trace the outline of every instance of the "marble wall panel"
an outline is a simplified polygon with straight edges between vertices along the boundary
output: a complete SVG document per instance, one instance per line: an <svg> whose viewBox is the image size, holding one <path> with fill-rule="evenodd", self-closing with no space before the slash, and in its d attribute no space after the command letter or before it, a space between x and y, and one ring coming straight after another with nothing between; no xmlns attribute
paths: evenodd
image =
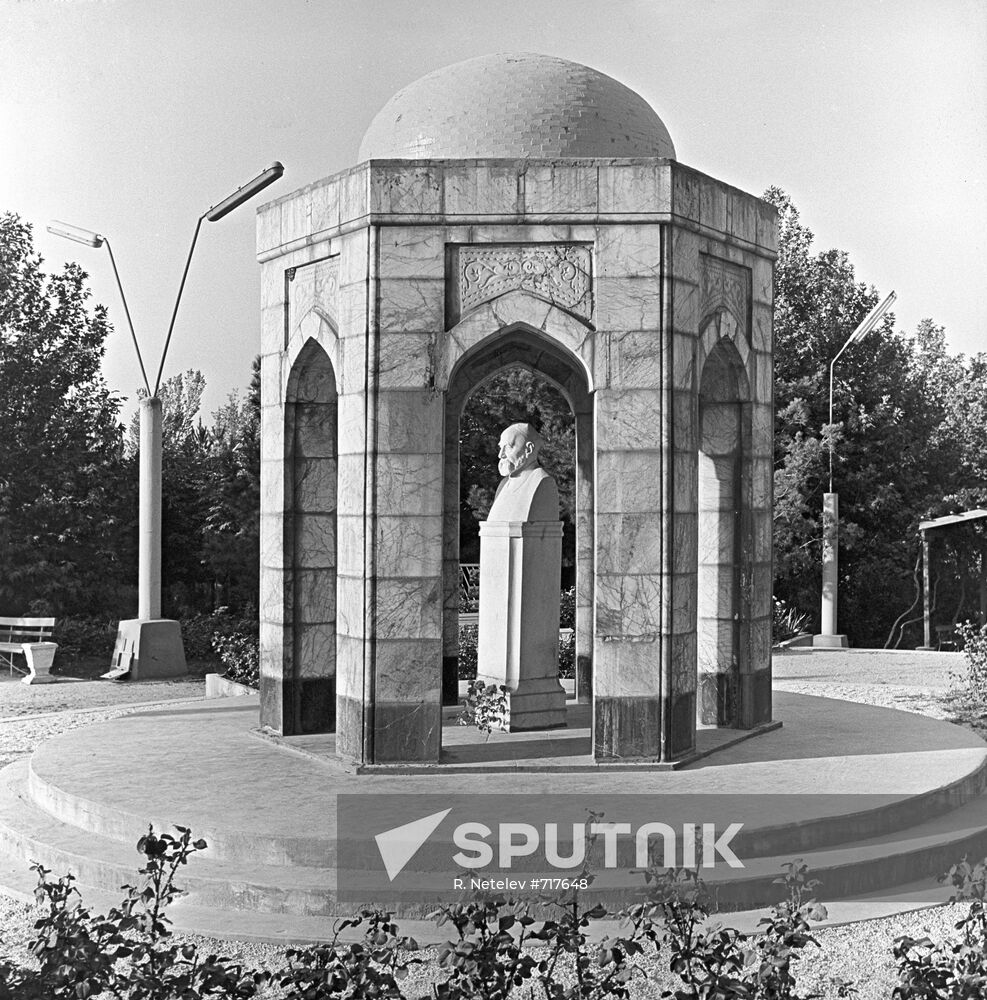
<svg viewBox="0 0 987 1000"><path fill-rule="evenodd" d="M675 574L694 574L698 563L698 524L696 514L692 513L676 512L673 522L672 533L672 569Z"/></svg>
<svg viewBox="0 0 987 1000"><path fill-rule="evenodd" d="M672 457L673 482L672 480L673 506L676 513L684 512L694 512L698 510L698 453L691 449L687 451L676 451Z"/></svg>
<svg viewBox="0 0 987 1000"><path fill-rule="evenodd" d="M378 372L378 383L382 389L406 388L423 389L434 383L437 335L426 333L395 333L381 332L377 362Z"/></svg>
<svg viewBox="0 0 987 1000"><path fill-rule="evenodd" d="M262 308L261 313L261 348L262 354L266 354L279 351L283 348L284 334L284 313L283 304Z"/></svg>
<svg viewBox="0 0 987 1000"><path fill-rule="evenodd" d="M363 496L366 471L364 456L362 451L340 454L337 460L337 511L341 514L362 515L364 504Z"/></svg>
<svg viewBox="0 0 987 1000"><path fill-rule="evenodd" d="M598 228L595 240L595 259L599 277L635 277L658 278L661 271L661 227L657 225L605 225Z"/></svg>
<svg viewBox="0 0 987 1000"><path fill-rule="evenodd" d="M479 224L461 227L448 227L444 230L447 242L465 244L488 243L516 244L535 243L556 243L583 242L592 244L596 240L597 232L594 226L581 235L575 235L574 227L567 224L538 224L540 225L498 223L490 225Z"/></svg>
<svg viewBox="0 0 987 1000"><path fill-rule="evenodd" d="M299 512L294 515L295 531L295 566L302 568L328 568L335 565L336 513L321 514L306 512Z"/></svg>
<svg viewBox="0 0 987 1000"><path fill-rule="evenodd" d="M759 457L752 460L751 481L751 504L756 509L770 509L772 504L773 476L773 464L771 459L766 457Z"/></svg>
<svg viewBox="0 0 987 1000"><path fill-rule="evenodd" d="M378 241L379 275L384 279L417 278L439 280L445 280L445 253L446 231L443 227L425 226L409 226L391 227L385 226L380 228Z"/></svg>
<svg viewBox="0 0 987 1000"><path fill-rule="evenodd" d="M658 510L660 506L662 494L661 475L661 452L656 450L642 451L598 451L597 456L597 466L595 508L597 512L615 513Z"/></svg>
<svg viewBox="0 0 987 1000"><path fill-rule="evenodd" d="M443 430L444 402L440 394L427 391L399 390L380 391L377 400L377 447L380 454L398 452L442 455L444 440Z"/></svg>
<svg viewBox="0 0 987 1000"><path fill-rule="evenodd" d="M750 407L751 417L751 453L758 457L765 457L773 455L773 431L774 417L773 408L769 401L765 403L756 403Z"/></svg>
<svg viewBox="0 0 987 1000"><path fill-rule="evenodd" d="M364 521L361 513L337 515L336 534L336 547L337 571L351 577L361 576L364 570L366 541L364 535Z"/></svg>
<svg viewBox="0 0 987 1000"><path fill-rule="evenodd" d="M366 336L368 328L368 287L366 281L340 285L338 293L338 314L339 334L341 338L358 338L362 342ZM348 380L340 380L340 391L348 391L351 384ZM361 377L359 384L363 385Z"/></svg>
<svg viewBox="0 0 987 1000"><path fill-rule="evenodd" d="M422 638L378 641L376 653L376 694L379 699L394 702L414 702L419 701L438 707L440 698L441 664L441 644L439 640Z"/></svg>
<svg viewBox="0 0 987 1000"><path fill-rule="evenodd" d="M681 634L694 633L697 620L697 574L691 571L681 574L672 574L665 579L665 587L669 597L668 601L670 614L667 629L671 634Z"/></svg>
<svg viewBox="0 0 987 1000"><path fill-rule="evenodd" d="M595 313L597 329L606 331L659 330L661 325L661 309L660 284L656 278L634 277L621 278L613 277L599 277L595 284L596 309Z"/></svg>
<svg viewBox="0 0 987 1000"><path fill-rule="evenodd" d="M339 455L358 453L362 455L365 449L366 406L363 392L340 393L337 399L337 438Z"/></svg>
<svg viewBox="0 0 987 1000"><path fill-rule="evenodd" d="M727 192L724 186L711 178L703 176L699 181L699 220L703 226L709 227L721 232L725 232L727 223Z"/></svg>
<svg viewBox="0 0 987 1000"><path fill-rule="evenodd" d="M596 570L598 574L618 575L622 573L638 574L659 572L661 568L661 516L656 512L614 514L597 512L595 531L597 547Z"/></svg>
<svg viewBox="0 0 987 1000"><path fill-rule="evenodd" d="M377 578L376 599L376 635L383 639L395 639L414 638L441 640L442 634L441 624L443 592L441 575L427 577L407 578Z"/></svg>
<svg viewBox="0 0 987 1000"><path fill-rule="evenodd" d="M257 212L256 235L256 250L258 257L281 245L281 202L274 202L262 206Z"/></svg>
<svg viewBox="0 0 987 1000"><path fill-rule="evenodd" d="M755 400L769 402L773 399L773 359L771 354L758 351L754 351L751 363L754 368L754 375L752 381Z"/></svg>
<svg viewBox="0 0 987 1000"><path fill-rule="evenodd" d="M281 456L271 459L266 459L261 462L260 479L260 498L261 510L269 514L282 514L287 508L288 504L286 498L285 467Z"/></svg>
<svg viewBox="0 0 987 1000"><path fill-rule="evenodd" d="M600 165L598 181L600 213L631 214L666 212L670 210L670 172L664 165L651 163L619 164Z"/></svg>
<svg viewBox="0 0 987 1000"><path fill-rule="evenodd" d="M513 164L508 166L462 166L447 164L443 174L445 212L447 216L466 215L518 215L522 210L517 169Z"/></svg>
<svg viewBox="0 0 987 1000"><path fill-rule="evenodd" d="M695 451L698 446L699 424L698 402L695 393L681 390L672 390L672 444L675 451Z"/></svg>
<svg viewBox="0 0 987 1000"><path fill-rule="evenodd" d="M294 657L297 668L297 677L332 677L335 673L335 629L333 623L304 623L295 625L293 630L294 642Z"/></svg>
<svg viewBox="0 0 987 1000"><path fill-rule="evenodd" d="M366 228L360 228L340 235L338 243L340 257L339 288L353 284L363 284L367 281L369 269L370 230Z"/></svg>
<svg viewBox="0 0 987 1000"><path fill-rule="evenodd" d="M654 330L646 330L613 334L610 339L610 370L612 383L624 389L639 388L660 388L662 384L662 368L660 334Z"/></svg>
<svg viewBox="0 0 987 1000"><path fill-rule="evenodd" d="M597 167L572 164L539 164L534 160L523 173L524 212L532 215L557 213L572 214L596 214L598 210L597 179Z"/></svg>
<svg viewBox="0 0 987 1000"><path fill-rule="evenodd" d="M700 280L699 259L701 250L706 244L697 234L688 229L675 226L670 228L671 258L671 276L684 281L698 286Z"/></svg>
<svg viewBox="0 0 987 1000"><path fill-rule="evenodd" d="M696 671L697 640L693 622L689 631L669 636L673 689L679 693L695 692L697 679Z"/></svg>
<svg viewBox="0 0 987 1000"><path fill-rule="evenodd" d="M771 308L762 304L755 303L752 308L752 346L757 350L766 352L770 354L773 350L773 314Z"/></svg>
<svg viewBox="0 0 987 1000"><path fill-rule="evenodd" d="M361 638L365 635L366 625L366 595L365 582L362 575L351 576L343 572L342 567L338 567L336 581L336 627L339 635Z"/></svg>
<svg viewBox="0 0 987 1000"><path fill-rule="evenodd" d="M296 506L301 509L326 511L335 509L336 493L336 464L334 459L318 459L302 458L296 450L293 475Z"/></svg>
<svg viewBox="0 0 987 1000"><path fill-rule="evenodd" d="M661 447L660 415L661 411L661 392L657 389L599 389L596 394L596 441L598 451L637 450L655 450Z"/></svg>
<svg viewBox="0 0 987 1000"><path fill-rule="evenodd" d="M778 228L778 213L774 206L760 199L755 199L756 225L756 241L759 246L771 254L777 253Z"/></svg>
<svg viewBox="0 0 987 1000"><path fill-rule="evenodd" d="M661 632L662 592L661 576L659 572L636 574L623 573L611 575L601 573L597 569L596 612L596 635L604 640L625 637L644 639L657 636ZM601 551L598 545L598 558Z"/></svg>
<svg viewBox="0 0 987 1000"><path fill-rule="evenodd" d="M317 623L335 626L335 574L329 574L323 569L316 570L296 567L293 572L294 606L294 619L296 623L307 624Z"/></svg>
<svg viewBox="0 0 987 1000"><path fill-rule="evenodd" d="M441 519L443 512L443 468L442 457L436 454L390 453L378 464L377 479L377 509L382 512L416 515L434 515Z"/></svg>
<svg viewBox="0 0 987 1000"><path fill-rule="evenodd" d="M364 640L359 637L338 633L336 637L336 682L337 694L359 700L363 699L365 688L365 657L366 653ZM339 723L344 723L344 719L340 719Z"/></svg>
<svg viewBox="0 0 987 1000"><path fill-rule="evenodd" d="M351 222L365 219L369 210L369 184L370 172L366 163L339 175L340 193L339 199L340 207L340 225Z"/></svg>
<svg viewBox="0 0 987 1000"><path fill-rule="evenodd" d="M749 264L752 270L752 290L753 302L771 308L773 301L773 262L768 259L751 254L748 258Z"/></svg>
<svg viewBox="0 0 987 1000"><path fill-rule="evenodd" d="M311 218L312 232L317 233L336 229L339 225L340 218L339 191L339 179L333 178L313 185L311 193Z"/></svg>
<svg viewBox="0 0 987 1000"><path fill-rule="evenodd" d="M746 194L732 189L728 193L728 208L727 231L729 235L749 243L755 243L757 239L757 216L756 203L760 200Z"/></svg>
<svg viewBox="0 0 987 1000"><path fill-rule="evenodd" d="M672 283L672 326L675 331L695 337L698 332L700 318L699 313L699 286L694 282L675 277Z"/></svg>
<svg viewBox="0 0 987 1000"><path fill-rule="evenodd" d="M695 336L690 334L683 334L676 331L672 335L672 358L671 362L672 374L672 389L693 393L697 391L697 340Z"/></svg>
<svg viewBox="0 0 987 1000"><path fill-rule="evenodd" d="M425 577L440 576L442 569L442 516L418 516L406 514L378 515L376 520L377 544L376 562L378 575L390 577Z"/></svg>
<svg viewBox="0 0 987 1000"><path fill-rule="evenodd" d="M675 215L696 223L700 221L700 213L699 192L701 175L677 163L671 166L671 211Z"/></svg>
<svg viewBox="0 0 987 1000"><path fill-rule="evenodd" d="M660 693L661 684L660 643L653 637L647 641L597 641L594 652L594 698L656 698Z"/></svg>
<svg viewBox="0 0 987 1000"><path fill-rule="evenodd" d="M382 332L394 333L415 332L434 332L443 329L445 313L445 283L442 279L409 278L405 279L383 279L378 282L379 312L379 326Z"/></svg>
<svg viewBox="0 0 987 1000"><path fill-rule="evenodd" d="M311 197L309 189L303 189L281 202L281 243L284 244L307 238L313 232L311 224Z"/></svg>
<svg viewBox="0 0 987 1000"><path fill-rule="evenodd" d="M422 163L411 165L390 165L385 169L378 169L370 171L370 207L372 212L401 215L438 215L442 213L442 167L434 164Z"/></svg>

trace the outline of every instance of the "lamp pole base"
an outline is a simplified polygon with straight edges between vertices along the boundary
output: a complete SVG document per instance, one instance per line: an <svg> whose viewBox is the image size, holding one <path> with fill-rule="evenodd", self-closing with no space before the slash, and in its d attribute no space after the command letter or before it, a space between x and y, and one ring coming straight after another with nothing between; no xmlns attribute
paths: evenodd
<svg viewBox="0 0 987 1000"><path fill-rule="evenodd" d="M818 634L813 636L811 645L815 648L849 648L848 640L846 634Z"/></svg>
<svg viewBox="0 0 987 1000"><path fill-rule="evenodd" d="M173 620L159 619L133 619L120 622L110 671L102 675L103 679L122 679L126 677L133 681L184 676L188 673L179 623Z"/></svg>

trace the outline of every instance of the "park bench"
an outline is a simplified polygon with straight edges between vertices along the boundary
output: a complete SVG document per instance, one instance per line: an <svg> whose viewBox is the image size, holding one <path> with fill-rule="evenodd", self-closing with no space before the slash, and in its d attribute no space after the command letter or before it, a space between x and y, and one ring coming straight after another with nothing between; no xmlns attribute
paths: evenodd
<svg viewBox="0 0 987 1000"><path fill-rule="evenodd" d="M20 680L26 684L51 682L56 679L49 674L57 646L52 640L55 618L23 618L0 617L0 654L6 662L11 674L15 671L23 675ZM14 661L14 656L24 656L26 669L18 666Z"/></svg>

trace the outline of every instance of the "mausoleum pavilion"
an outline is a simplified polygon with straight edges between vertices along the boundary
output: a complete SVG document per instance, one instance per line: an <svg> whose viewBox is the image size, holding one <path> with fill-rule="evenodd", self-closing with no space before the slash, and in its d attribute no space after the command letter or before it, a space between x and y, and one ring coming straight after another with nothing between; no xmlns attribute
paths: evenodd
<svg viewBox="0 0 987 1000"><path fill-rule="evenodd" d="M753 730L771 721L772 271L777 243L774 207L677 161L668 129L644 98L597 70L552 56L511 54L481 56L428 74L398 92L370 122L355 165L265 206L258 215L258 256L262 266L261 723L282 734L335 731L337 753L362 765L441 761L442 700L455 697L459 633L459 420L466 398L489 376L508 367L525 366L557 385L573 408L576 430L578 692L593 703L593 751L598 761L680 762L694 753L697 726Z"/></svg>

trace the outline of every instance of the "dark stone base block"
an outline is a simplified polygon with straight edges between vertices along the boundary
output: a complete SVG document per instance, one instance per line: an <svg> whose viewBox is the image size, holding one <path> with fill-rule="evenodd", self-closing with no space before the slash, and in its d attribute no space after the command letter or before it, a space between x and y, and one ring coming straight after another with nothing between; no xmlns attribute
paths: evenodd
<svg viewBox="0 0 987 1000"><path fill-rule="evenodd" d="M772 711L771 669L767 668L741 677L741 698L744 709L741 721L742 728L751 728L762 725L771 721Z"/></svg>
<svg viewBox="0 0 987 1000"><path fill-rule="evenodd" d="M318 733L335 732L336 715L335 677L322 677L289 679L261 677L260 686L261 706L260 723L284 736Z"/></svg>
<svg viewBox="0 0 987 1000"><path fill-rule="evenodd" d="M593 692L592 657L587 655L577 655L575 673L575 691L576 701L581 704L588 704L592 702Z"/></svg>
<svg viewBox="0 0 987 1000"><path fill-rule="evenodd" d="M339 721L336 744L337 754L342 758L364 765L408 763L438 763L441 749L441 705L434 704L383 703L372 708L355 699L340 697L337 706Z"/></svg>
<svg viewBox="0 0 987 1000"><path fill-rule="evenodd" d="M695 745L695 698L691 692L679 696L672 700L640 697L596 697L594 704L594 755L597 760L631 760L670 761L691 754ZM663 742L662 736L663 719L668 728Z"/></svg>
<svg viewBox="0 0 987 1000"><path fill-rule="evenodd" d="M698 679L698 717L701 725L734 728L739 727L739 705L737 676L733 673L700 673Z"/></svg>

